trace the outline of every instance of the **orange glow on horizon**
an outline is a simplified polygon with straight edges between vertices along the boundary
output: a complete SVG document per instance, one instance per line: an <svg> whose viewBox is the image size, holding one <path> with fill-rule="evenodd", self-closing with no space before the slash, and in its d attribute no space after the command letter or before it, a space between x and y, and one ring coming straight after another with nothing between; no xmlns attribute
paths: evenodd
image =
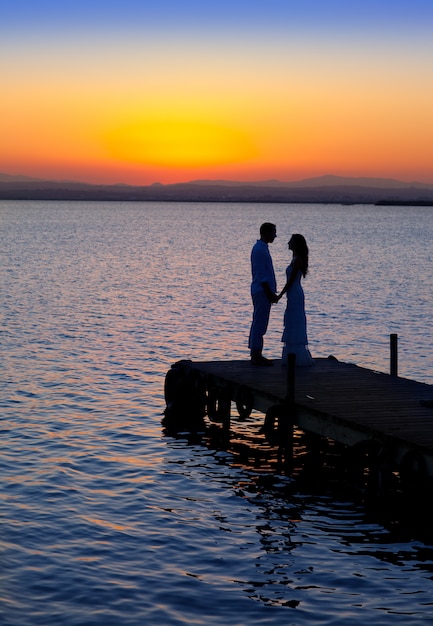
<svg viewBox="0 0 433 626"><path fill-rule="evenodd" d="M144 123L125 126L107 134L107 149L110 157L119 162L153 167L184 170L188 169L192 170L249 161L257 155L250 137L240 131L212 123L193 120L174 120L157 120Z"/></svg>
<svg viewBox="0 0 433 626"><path fill-rule="evenodd" d="M431 119L433 84L428 79L429 59L419 52L417 57L402 53L397 45L387 54L382 54L383 39L376 46L345 48L346 57L340 48L314 39L310 48L301 43L264 41L262 46L221 47L196 49L193 42L182 49L152 42L141 48L141 42L111 48L108 44L96 53L91 48L57 49L26 50L24 42L4 73L2 99L0 103L0 173L105 184L118 183L145 185L158 182L167 184L205 178L247 181L274 179L288 181L328 174L396 178L433 184L433 126Z"/></svg>

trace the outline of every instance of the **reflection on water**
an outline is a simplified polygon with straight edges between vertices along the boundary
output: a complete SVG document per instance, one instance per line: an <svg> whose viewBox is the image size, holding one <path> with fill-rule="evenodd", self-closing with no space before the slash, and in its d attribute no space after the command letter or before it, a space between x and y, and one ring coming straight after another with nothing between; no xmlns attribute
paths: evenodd
<svg viewBox="0 0 433 626"><path fill-rule="evenodd" d="M272 250L280 283L287 260L286 236L293 231L305 233L311 249L311 273L305 283L311 350L317 356L333 355L387 372L389 365L388 334L399 333L401 374L431 383L433 376L430 341L432 327L431 252L432 221L428 208L331 207L286 205L211 205L1 202L2 285L2 437L1 470L2 542L1 623L10 626L185 624L333 624L410 624L432 619L432 551L430 539L411 533L411 525L395 524L389 507L378 513L344 488L330 454L327 476L287 476L279 470L274 451L257 442L253 423L241 424L229 450L207 437L198 441L163 436L164 378L172 363L182 358L205 359L245 358L251 310L249 298L249 252L261 221L274 221L280 231ZM270 355L279 356L283 308L274 307L265 349Z"/></svg>
<svg viewBox="0 0 433 626"><path fill-rule="evenodd" d="M253 565L254 576L246 578L238 576L236 581L249 597L267 606L298 608L294 623L360 623L367 612L373 609L375 623L390 623L391 615L399 623L409 623L418 616L429 616L432 604L429 596L433 565L433 546L411 539L403 527L384 526L378 519L378 509L367 509L361 498L357 500L353 491L344 494L330 482L323 479L309 484L269 471L233 451L216 453L220 468L217 478L220 482L223 476L235 493L253 513L253 519L236 511L236 519L226 513L217 517L220 529L231 535L232 548L236 551L239 547L237 543L245 535L242 550L248 551L249 565ZM414 610L413 596L420 600L421 612ZM254 540L248 535L248 527L251 523L257 536ZM199 475L203 468L195 466ZM426 585L420 581L425 576ZM211 468L206 466L206 475Z"/></svg>

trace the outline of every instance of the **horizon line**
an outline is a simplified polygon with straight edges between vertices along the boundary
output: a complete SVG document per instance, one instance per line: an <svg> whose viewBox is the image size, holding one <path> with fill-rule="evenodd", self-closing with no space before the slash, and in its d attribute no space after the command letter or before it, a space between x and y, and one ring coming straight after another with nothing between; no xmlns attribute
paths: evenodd
<svg viewBox="0 0 433 626"><path fill-rule="evenodd" d="M235 178L202 178L166 183L158 181L154 181L150 183L126 183L121 181L113 182L91 182L80 179L51 178L34 176L19 174L11 174L4 172L0 172L0 183L4 184L11 183L28 183L35 182L79 184L93 186L110 186L143 187L162 186L167 187L175 185L202 184L257 185L294 185L302 183L323 182L329 184L338 184L338 181L342 181L349 180L353 183L362 181L365 183L371 181L371 182L392 183L400 185L409 186L413 185L427 187L433 187L433 182L422 182L418 180L404 180L396 178L381 176L325 174L289 180L283 180L275 178L263 179L244 180Z"/></svg>

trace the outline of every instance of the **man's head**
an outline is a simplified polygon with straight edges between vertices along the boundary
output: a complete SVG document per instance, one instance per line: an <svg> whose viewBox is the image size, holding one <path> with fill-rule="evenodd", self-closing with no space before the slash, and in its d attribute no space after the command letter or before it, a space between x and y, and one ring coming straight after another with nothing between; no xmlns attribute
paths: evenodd
<svg viewBox="0 0 433 626"><path fill-rule="evenodd" d="M260 230L260 236L261 240L267 243L272 243L276 237L277 236L276 231L276 225L271 223L266 222L261 225Z"/></svg>

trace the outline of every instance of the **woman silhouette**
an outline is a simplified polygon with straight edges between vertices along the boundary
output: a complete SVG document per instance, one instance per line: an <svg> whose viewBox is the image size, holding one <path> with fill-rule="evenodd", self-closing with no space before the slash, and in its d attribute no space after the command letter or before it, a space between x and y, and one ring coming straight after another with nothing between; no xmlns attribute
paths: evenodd
<svg viewBox="0 0 433 626"><path fill-rule="evenodd" d="M314 362L308 349L308 344L304 292L300 280L308 274L308 260L309 252L305 238L300 234L293 234L287 245L292 252L292 260L286 270L287 282L279 295L278 300L287 293L287 304L284 316L284 329L282 337L283 346L282 357L282 365L287 365L288 354L293 352L296 356L296 366L312 366Z"/></svg>

